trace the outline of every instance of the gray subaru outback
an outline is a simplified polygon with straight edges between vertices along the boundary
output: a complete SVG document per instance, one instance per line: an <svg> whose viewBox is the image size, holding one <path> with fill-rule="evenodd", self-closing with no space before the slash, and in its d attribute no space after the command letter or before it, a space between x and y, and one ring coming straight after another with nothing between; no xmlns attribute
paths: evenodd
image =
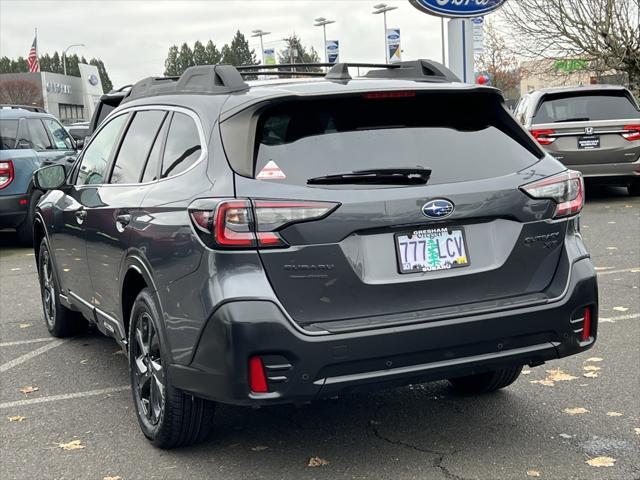
<svg viewBox="0 0 640 480"><path fill-rule="evenodd" d="M170 448L203 440L212 433L215 403L260 407L446 379L459 391L478 394L503 388L515 381L524 365L535 366L589 349L596 340L598 307L596 274L579 232L579 215L584 203L583 178L548 155L505 109L498 89L461 83L444 66L425 60L391 65L337 64L327 72L291 70L289 66L264 67L201 66L188 69L180 78L148 78L134 85L94 133L73 168L51 165L35 173L36 185L47 191L38 205L35 225L36 253L46 325L54 336L71 335L90 323L116 340L128 354L135 412L144 435L157 447ZM286 78L246 83L244 77L266 75ZM352 78L353 67L370 69L364 76Z"/></svg>

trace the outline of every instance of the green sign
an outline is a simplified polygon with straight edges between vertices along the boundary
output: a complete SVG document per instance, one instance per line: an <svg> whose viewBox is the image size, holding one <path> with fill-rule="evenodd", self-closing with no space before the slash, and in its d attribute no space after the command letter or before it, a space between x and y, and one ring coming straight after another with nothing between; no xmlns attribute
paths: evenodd
<svg viewBox="0 0 640 480"><path fill-rule="evenodd" d="M554 67L556 71L562 71L568 73L572 73L576 71L583 70L587 70L589 63L587 60L579 59L570 59L568 60L559 60L555 61Z"/></svg>

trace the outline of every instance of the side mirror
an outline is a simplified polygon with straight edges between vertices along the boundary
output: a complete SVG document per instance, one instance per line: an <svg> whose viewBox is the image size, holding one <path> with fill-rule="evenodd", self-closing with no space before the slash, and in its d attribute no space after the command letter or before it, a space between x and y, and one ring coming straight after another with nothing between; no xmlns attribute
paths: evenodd
<svg viewBox="0 0 640 480"><path fill-rule="evenodd" d="M85 140L84 138L80 138L75 140L76 148L76 150L80 151L81 150L84 148Z"/></svg>
<svg viewBox="0 0 640 480"><path fill-rule="evenodd" d="M66 171L63 165L59 164L54 164L36 170L33 175L33 183L36 188L44 191L60 189L62 187L66 184Z"/></svg>

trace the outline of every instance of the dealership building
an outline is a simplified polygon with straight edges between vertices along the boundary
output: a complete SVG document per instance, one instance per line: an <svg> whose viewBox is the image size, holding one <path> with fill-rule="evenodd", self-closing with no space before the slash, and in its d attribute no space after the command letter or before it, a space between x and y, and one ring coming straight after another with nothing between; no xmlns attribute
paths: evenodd
<svg viewBox="0 0 640 480"><path fill-rule="evenodd" d="M21 102L43 107L48 112L59 118L62 123L67 124L89 120L100 97L103 93L101 81L97 67L85 64L79 64L81 77L71 76L48 72L21 73L9 74L0 74L0 87L4 81L12 81L15 89L16 82L28 82L34 84L40 94L30 102Z"/></svg>

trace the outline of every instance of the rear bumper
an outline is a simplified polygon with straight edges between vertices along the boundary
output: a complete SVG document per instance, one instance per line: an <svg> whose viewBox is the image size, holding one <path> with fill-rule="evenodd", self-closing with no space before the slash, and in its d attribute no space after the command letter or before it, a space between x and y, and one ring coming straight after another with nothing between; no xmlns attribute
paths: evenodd
<svg viewBox="0 0 640 480"><path fill-rule="evenodd" d="M614 183L626 184L635 179L640 179L640 160L627 163L610 163L582 165L580 164L572 165L566 164L567 167L581 172L585 178L602 178L603 180L610 179Z"/></svg>
<svg viewBox="0 0 640 480"><path fill-rule="evenodd" d="M0 196L0 229L5 228L14 228L21 224L24 220L26 218L29 206L29 195L23 194L21 195L8 195ZM20 202L26 200L26 203L21 205Z"/></svg>
<svg viewBox="0 0 640 480"><path fill-rule="evenodd" d="M282 403L297 403L353 391L384 388L456 377L514 365L538 365L546 361L579 353L592 347L597 335L597 286L596 275L590 260L584 257L573 264L567 289L561 299L542 305L417 324L330 335L309 335L294 327L276 304L268 301L235 301L224 304L215 311L203 331L190 366L170 365L170 375L175 386L195 395L225 403L244 405L262 405ZM248 358L259 354L264 362L269 385L269 393L257 394L248 391ZM593 307L591 338L583 342L576 331L582 325L576 321L587 306Z"/></svg>

